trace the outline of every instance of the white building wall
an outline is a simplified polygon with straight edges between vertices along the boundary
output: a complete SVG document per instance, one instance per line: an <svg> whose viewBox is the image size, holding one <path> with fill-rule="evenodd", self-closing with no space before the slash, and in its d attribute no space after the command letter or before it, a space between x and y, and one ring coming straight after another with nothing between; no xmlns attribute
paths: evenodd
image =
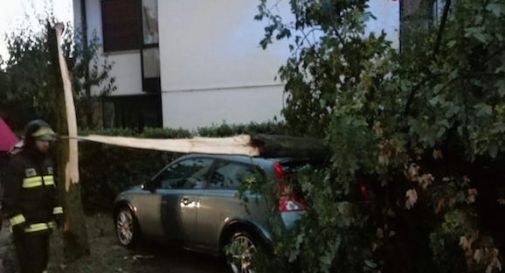
<svg viewBox="0 0 505 273"><path fill-rule="evenodd" d="M165 127L177 127L192 128L225 122L230 123L258 122L270 120L279 116L283 106L282 85L274 80L278 69L286 60L289 54L286 42L276 42L265 51L258 46L264 34L264 23L252 19L257 12L258 1L246 0L177 0L165 1L159 0L159 24L163 119ZM370 0L370 9L378 19L367 22L368 31L385 31L395 47L398 47L399 23L399 0ZM287 1L281 1L278 11L285 20L291 17Z"/></svg>
<svg viewBox="0 0 505 273"><path fill-rule="evenodd" d="M370 0L368 4L369 4L369 10L377 19L372 19L367 22L367 30L371 32L380 33L383 29L386 34L388 39L388 40L392 41L392 46L395 48L399 48L400 10L400 0Z"/></svg>
<svg viewBox="0 0 505 273"><path fill-rule="evenodd" d="M267 121L279 116L283 105L282 84L275 80L278 68L284 63L290 54L286 42L276 42L266 50L260 49L259 42L263 37L265 23L252 19L257 12L258 0L158 0L162 99L163 123L164 127L174 127L193 128L223 123L242 123ZM141 90L141 69L139 51L127 51L107 54L109 61L116 63L110 74L116 78L117 90L111 95L129 95L144 94ZM399 25L399 0L370 0L370 9L377 19L367 22L368 30L378 32L384 29L394 46L398 47ZM100 9L100 0L86 0L87 9L88 35L90 39L96 35L102 44L102 17ZM287 5L289 1L281 1L278 12L286 19L292 16ZM76 18L76 26L80 26L80 0L74 0L74 14Z"/></svg>
<svg viewBox="0 0 505 273"><path fill-rule="evenodd" d="M113 64L111 71L109 73L111 77L115 77L117 90L110 95L112 96L136 95L145 94L142 90L142 83L140 50L122 51L103 54L103 48L100 48L100 54L106 57L108 62ZM87 28L88 40L91 41L94 37L98 38L98 43L103 44L102 19L100 0L86 0L86 11L88 30ZM73 0L74 8L75 25L76 29L82 30L81 23L81 13L80 0ZM97 88L95 88L92 92L97 93Z"/></svg>
<svg viewBox="0 0 505 273"><path fill-rule="evenodd" d="M249 88L233 88L221 90L188 91L172 92L163 94L163 113L171 116L164 116L165 126L175 128L188 128L193 129L199 127L206 127L214 125L219 125L223 123L230 124L235 124L248 123L252 121L264 121L273 120L274 116L279 117L279 112L282 107L282 86L268 86Z"/></svg>
<svg viewBox="0 0 505 273"><path fill-rule="evenodd" d="M73 19L74 19L73 23L74 29L82 29L81 20L81 9L80 0L73 0L72 4L73 10Z"/></svg>
<svg viewBox="0 0 505 273"><path fill-rule="evenodd" d="M86 11L88 30L87 28L88 39L91 40L95 36L97 37L100 44L103 44L102 22L101 5L100 0L86 0Z"/></svg>
<svg viewBox="0 0 505 273"><path fill-rule="evenodd" d="M108 61L114 63L114 64L109 74L116 79L115 85L116 83L117 90L111 94L112 96L125 95L132 95L147 94L142 91L141 59L139 52L129 51L124 52L107 54Z"/></svg>
<svg viewBox="0 0 505 273"><path fill-rule="evenodd" d="M259 42L263 36L264 24L253 19L257 11L257 1L245 0L173 0L171 1L158 1L159 16L161 76L162 91L163 119L165 127L176 127L193 128L226 122L231 123L261 122L270 120L279 115L282 108L282 85L274 80L279 67L286 59L289 52L285 43L277 43L265 51L260 48Z"/></svg>

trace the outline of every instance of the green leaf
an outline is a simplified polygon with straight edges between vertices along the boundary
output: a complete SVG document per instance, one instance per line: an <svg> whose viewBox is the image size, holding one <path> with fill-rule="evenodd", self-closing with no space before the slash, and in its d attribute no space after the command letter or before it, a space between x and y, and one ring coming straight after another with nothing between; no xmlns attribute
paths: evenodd
<svg viewBox="0 0 505 273"><path fill-rule="evenodd" d="M505 122L496 122L494 125L494 127L492 131L494 133L500 133L500 134L505 132Z"/></svg>
<svg viewBox="0 0 505 273"><path fill-rule="evenodd" d="M455 40L450 40L447 44L447 45L449 48L453 48L457 43L457 41Z"/></svg>
<svg viewBox="0 0 505 273"><path fill-rule="evenodd" d="M486 10L491 12L495 17L500 17L503 13L503 4L494 3L490 3L486 6Z"/></svg>
<svg viewBox="0 0 505 273"><path fill-rule="evenodd" d="M482 43L486 43L489 39L489 35L487 35L482 27L470 27L465 29L465 37L469 38L473 38L477 40Z"/></svg>
<svg viewBox="0 0 505 273"><path fill-rule="evenodd" d="M482 117L489 116L492 114L493 110L493 108L489 105L484 103L480 103L474 106L474 107L477 111L477 116Z"/></svg>
<svg viewBox="0 0 505 273"><path fill-rule="evenodd" d="M326 254L320 257L320 262L327 267L329 267L331 264L333 260L333 256L328 254L331 254L331 252L329 253L324 253Z"/></svg>
<svg viewBox="0 0 505 273"><path fill-rule="evenodd" d="M495 85L495 86L498 90L498 92L501 97L505 96L505 80L499 80Z"/></svg>
<svg viewBox="0 0 505 273"><path fill-rule="evenodd" d="M495 144L497 143L492 143L489 147L488 149L489 153L489 154L492 158L496 158L497 154L498 154L498 150L499 150L497 145Z"/></svg>
<svg viewBox="0 0 505 273"><path fill-rule="evenodd" d="M371 260L368 259L364 261L365 264L368 268L375 269L377 268L377 264L372 260Z"/></svg>

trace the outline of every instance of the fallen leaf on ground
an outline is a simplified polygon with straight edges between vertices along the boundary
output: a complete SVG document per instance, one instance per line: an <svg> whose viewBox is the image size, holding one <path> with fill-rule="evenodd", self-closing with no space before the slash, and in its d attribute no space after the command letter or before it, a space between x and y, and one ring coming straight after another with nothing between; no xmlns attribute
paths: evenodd
<svg viewBox="0 0 505 273"><path fill-rule="evenodd" d="M417 197L417 193L415 189L411 189L406 192L406 196L407 200L405 202L405 206L407 209L411 209L417 201L418 195Z"/></svg>

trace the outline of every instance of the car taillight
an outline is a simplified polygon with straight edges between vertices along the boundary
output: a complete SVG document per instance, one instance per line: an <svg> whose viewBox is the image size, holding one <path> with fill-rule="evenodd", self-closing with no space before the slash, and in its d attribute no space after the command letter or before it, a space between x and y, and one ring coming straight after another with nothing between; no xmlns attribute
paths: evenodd
<svg viewBox="0 0 505 273"><path fill-rule="evenodd" d="M364 202L370 202L370 193L367 186L366 186L362 183L360 183L359 192L360 190L361 196L361 200Z"/></svg>
<svg viewBox="0 0 505 273"><path fill-rule="evenodd" d="M274 174L279 186L279 196L278 211L280 212L301 211L305 209L305 205L303 201L293 189L289 186L285 184L286 175L282 169L282 165L278 162L274 164Z"/></svg>
<svg viewBox="0 0 505 273"><path fill-rule="evenodd" d="M276 163L275 163L273 167L274 167L274 174L277 181L281 181L281 180L285 179L285 174L280 163L278 162Z"/></svg>
<svg viewBox="0 0 505 273"><path fill-rule="evenodd" d="M280 196L279 199L279 204L278 211L281 212L301 211L305 210L305 206L302 201L297 198L293 196Z"/></svg>
<svg viewBox="0 0 505 273"><path fill-rule="evenodd" d="M362 185L360 186L360 190L362 197L363 201L367 202L368 200L369 202L369 195L368 188L366 186Z"/></svg>

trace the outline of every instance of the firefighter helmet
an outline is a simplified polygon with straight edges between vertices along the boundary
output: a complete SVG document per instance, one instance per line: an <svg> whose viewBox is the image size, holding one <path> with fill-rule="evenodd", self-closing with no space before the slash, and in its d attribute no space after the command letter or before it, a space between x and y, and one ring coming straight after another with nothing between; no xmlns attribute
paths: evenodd
<svg viewBox="0 0 505 273"><path fill-rule="evenodd" d="M25 135L24 133L25 140L39 140L54 141L56 138L56 134L51 128L48 123L42 120L38 119L30 122L26 125L25 130Z"/></svg>

